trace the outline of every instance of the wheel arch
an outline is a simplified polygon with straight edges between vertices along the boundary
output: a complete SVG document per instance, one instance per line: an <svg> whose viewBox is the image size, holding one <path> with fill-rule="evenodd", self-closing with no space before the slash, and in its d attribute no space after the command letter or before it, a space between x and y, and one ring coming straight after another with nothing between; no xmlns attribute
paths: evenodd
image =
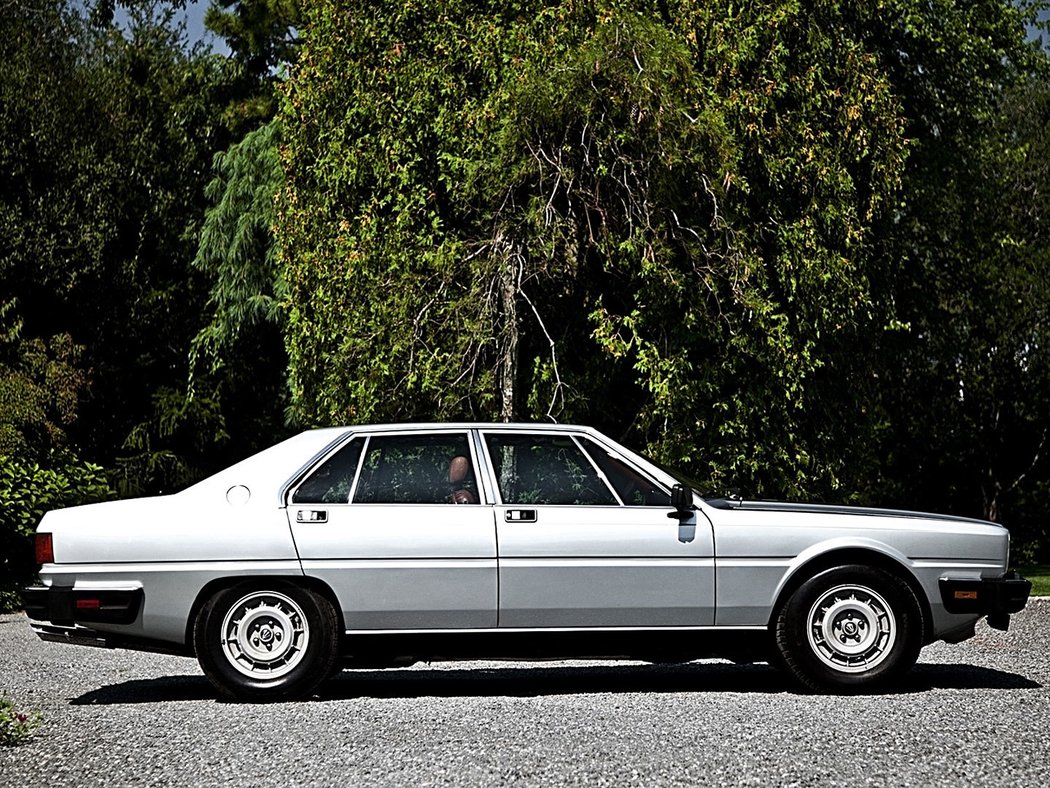
<svg viewBox="0 0 1050 788"><path fill-rule="evenodd" d="M808 580L826 570L849 564L857 564L880 569L906 583L918 601L922 616L923 644L928 644L932 638L932 611L929 600L919 580L901 557L870 546L839 546L804 558L786 574L776 595L767 624L772 629L782 609L794 592Z"/></svg>
<svg viewBox="0 0 1050 788"><path fill-rule="evenodd" d="M302 575L249 575L225 576L211 580L200 589L190 609L186 624L185 639L186 646L192 656L196 656L193 638L194 626L201 609L208 600L217 593L237 585L248 585L260 587L277 584L293 585L302 588L311 590L325 597L333 606L337 617L339 628L337 635L341 641L345 630L345 624L341 607L334 592L329 585L319 579Z"/></svg>

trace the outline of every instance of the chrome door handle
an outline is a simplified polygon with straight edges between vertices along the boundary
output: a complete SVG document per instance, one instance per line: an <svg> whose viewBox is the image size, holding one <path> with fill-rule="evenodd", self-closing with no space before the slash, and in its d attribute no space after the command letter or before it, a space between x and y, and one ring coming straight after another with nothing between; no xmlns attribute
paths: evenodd
<svg viewBox="0 0 1050 788"><path fill-rule="evenodd" d="M505 511L505 522L537 522L537 514L536 510L530 509L511 509Z"/></svg>
<svg viewBox="0 0 1050 788"><path fill-rule="evenodd" d="M298 510L296 516L297 523L326 523L328 520L328 514L326 510Z"/></svg>

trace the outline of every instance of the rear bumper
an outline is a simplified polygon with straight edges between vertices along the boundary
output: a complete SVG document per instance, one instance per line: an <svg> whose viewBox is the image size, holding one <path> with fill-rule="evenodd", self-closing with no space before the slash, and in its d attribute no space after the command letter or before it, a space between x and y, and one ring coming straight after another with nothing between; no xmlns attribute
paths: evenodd
<svg viewBox="0 0 1050 788"><path fill-rule="evenodd" d="M143 638L134 632L135 626L119 632L110 631L113 624L124 626L134 624L142 611L144 596L142 587L123 588L34 587L23 589L24 609L32 629L40 639L49 642L108 648L120 648L192 657L192 649L184 644Z"/></svg>
<svg viewBox="0 0 1050 788"><path fill-rule="evenodd" d="M939 583L941 599L946 611L955 614L974 614L987 616L989 624L994 628L1004 630L1008 628L1010 614L1017 613L1025 607L1031 591L1031 582L1013 572L1008 572L999 578L940 578Z"/></svg>
<svg viewBox="0 0 1050 788"><path fill-rule="evenodd" d="M70 627L76 624L131 624L136 620L142 607L143 590L139 588L113 589L79 589L72 587L46 587L38 586L23 589L22 594L26 614L30 619L46 622L62 627Z"/></svg>

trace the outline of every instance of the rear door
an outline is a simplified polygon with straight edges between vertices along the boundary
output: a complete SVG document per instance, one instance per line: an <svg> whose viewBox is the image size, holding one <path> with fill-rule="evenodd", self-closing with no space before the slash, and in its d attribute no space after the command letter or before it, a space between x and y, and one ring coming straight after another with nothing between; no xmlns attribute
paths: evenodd
<svg viewBox="0 0 1050 788"><path fill-rule="evenodd" d="M670 518L669 491L630 464L625 457L583 435L552 431L525 432L493 429L482 431L484 448L497 490L496 519L499 559L499 627L643 627L712 625L714 620L714 578L713 539L709 523L699 513L683 523Z"/></svg>
<svg viewBox="0 0 1050 788"><path fill-rule="evenodd" d="M327 457L289 494L288 517L305 574L326 582L337 594L348 630L434 629L495 627L497 619L497 574L495 534L491 505L484 505L477 481L477 460L468 430L422 430L364 434L353 438Z"/></svg>

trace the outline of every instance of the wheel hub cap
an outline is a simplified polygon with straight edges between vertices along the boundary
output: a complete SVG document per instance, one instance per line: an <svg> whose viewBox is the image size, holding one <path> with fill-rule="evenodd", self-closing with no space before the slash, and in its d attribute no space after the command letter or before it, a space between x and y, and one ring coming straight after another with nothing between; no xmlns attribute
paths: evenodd
<svg viewBox="0 0 1050 788"><path fill-rule="evenodd" d="M293 670L302 660L309 641L309 627L302 609L294 600L277 592L254 592L244 597L231 607L224 619L222 627L223 651L229 662L240 673L253 678L278 678Z"/></svg>
<svg viewBox="0 0 1050 788"><path fill-rule="evenodd" d="M840 672L859 673L873 669L889 656L897 636L896 620L892 610L883 597L868 587L856 585L843 585L828 590L818 598L809 611L807 631L808 641L813 652L823 663Z"/></svg>

